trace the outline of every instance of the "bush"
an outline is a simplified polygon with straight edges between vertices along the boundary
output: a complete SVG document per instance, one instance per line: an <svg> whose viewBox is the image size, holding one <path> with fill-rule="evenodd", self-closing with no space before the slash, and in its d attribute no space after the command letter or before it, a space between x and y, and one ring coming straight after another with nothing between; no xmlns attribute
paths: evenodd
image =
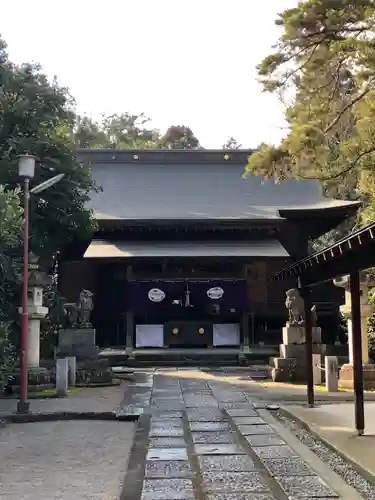
<svg viewBox="0 0 375 500"><path fill-rule="evenodd" d="M0 392L4 390L4 387L8 384L9 375L14 369L17 363L17 359L15 347L11 342L9 338L11 329L9 324L5 323L0 323Z"/></svg>

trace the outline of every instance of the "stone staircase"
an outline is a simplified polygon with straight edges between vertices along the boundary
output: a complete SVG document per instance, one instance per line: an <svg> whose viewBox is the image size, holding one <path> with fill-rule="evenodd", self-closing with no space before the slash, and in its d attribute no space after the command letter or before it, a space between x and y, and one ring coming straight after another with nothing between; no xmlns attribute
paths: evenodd
<svg viewBox="0 0 375 500"><path fill-rule="evenodd" d="M104 349L99 353L100 358L108 360L110 366L149 367L178 366L218 366L261 365L268 364L269 358L277 353L276 347L270 346L252 346L248 352L243 352L236 348L225 348L185 349L181 348L155 349L134 349L131 356L127 354L125 348L120 347L116 348Z"/></svg>

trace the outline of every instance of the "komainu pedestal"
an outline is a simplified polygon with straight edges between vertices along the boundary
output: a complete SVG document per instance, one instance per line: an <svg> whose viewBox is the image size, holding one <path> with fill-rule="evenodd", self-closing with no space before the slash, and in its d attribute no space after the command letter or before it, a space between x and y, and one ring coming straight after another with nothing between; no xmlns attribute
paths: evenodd
<svg viewBox="0 0 375 500"><path fill-rule="evenodd" d="M69 357L74 356L77 360L98 359L99 352L99 348L96 344L96 333L95 329L89 328L68 328L59 330L58 349L58 357Z"/></svg>
<svg viewBox="0 0 375 500"><path fill-rule="evenodd" d="M306 382L307 378L306 348L305 339L305 327L299 324L297 325L288 325L283 328L283 344L280 344L280 356L272 360L273 367L272 370L272 379L277 382ZM313 345L313 354L324 356L325 352L325 345L321 343L321 327L314 326L312 329Z"/></svg>

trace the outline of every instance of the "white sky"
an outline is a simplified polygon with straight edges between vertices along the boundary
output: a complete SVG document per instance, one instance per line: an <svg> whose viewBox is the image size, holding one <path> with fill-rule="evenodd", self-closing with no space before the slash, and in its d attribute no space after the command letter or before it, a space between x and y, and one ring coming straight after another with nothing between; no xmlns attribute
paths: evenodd
<svg viewBox="0 0 375 500"><path fill-rule="evenodd" d="M0 33L7 43L10 56L14 62L31 61L39 62L50 76L56 75L61 84L68 86L77 103L78 111L98 118L100 113L143 112L153 119L153 125L163 130L172 124L182 124L190 126L205 148L221 147L229 135L233 135L246 147L255 147L261 142L278 142L285 133L282 110L275 97L262 93L256 79L256 66L276 42L279 32L274 23L277 13L297 4L298 0L148 0L108 0L104 2L84 0L66 0L62 2L43 0L14 0L1 2Z"/></svg>

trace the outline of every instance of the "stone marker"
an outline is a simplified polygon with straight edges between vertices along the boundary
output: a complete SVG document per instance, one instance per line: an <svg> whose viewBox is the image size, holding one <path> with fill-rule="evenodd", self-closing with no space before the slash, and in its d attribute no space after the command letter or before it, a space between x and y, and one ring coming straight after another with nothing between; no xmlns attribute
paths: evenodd
<svg viewBox="0 0 375 500"><path fill-rule="evenodd" d="M56 359L56 394L59 396L66 396L68 392L68 373L69 369L68 365L68 361L67 357L62 359Z"/></svg>
<svg viewBox="0 0 375 500"><path fill-rule="evenodd" d="M76 357L72 356L71 357L67 357L68 365L68 382L69 386L74 387L75 387L76 383Z"/></svg>
<svg viewBox="0 0 375 500"><path fill-rule="evenodd" d="M325 380L326 388L328 392L338 392L338 360L336 356L325 356Z"/></svg>
<svg viewBox="0 0 375 500"><path fill-rule="evenodd" d="M319 354L314 354L312 355L313 361L313 379L314 385L320 385L322 382L321 355Z"/></svg>

